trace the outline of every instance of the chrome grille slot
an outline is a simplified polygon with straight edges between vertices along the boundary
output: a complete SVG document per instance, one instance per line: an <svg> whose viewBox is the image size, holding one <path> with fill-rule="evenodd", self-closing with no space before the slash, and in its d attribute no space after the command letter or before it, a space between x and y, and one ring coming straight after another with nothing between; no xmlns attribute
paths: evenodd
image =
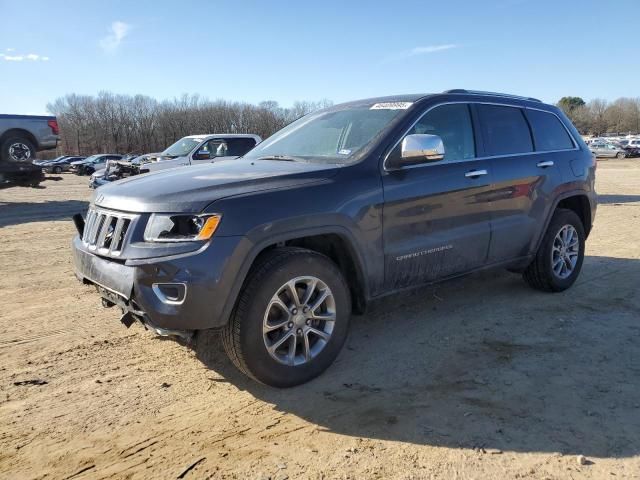
<svg viewBox="0 0 640 480"><path fill-rule="evenodd" d="M91 209L87 213L82 241L90 250L94 250L103 255L116 256L120 255L125 243L126 236L134 216L116 212Z"/></svg>

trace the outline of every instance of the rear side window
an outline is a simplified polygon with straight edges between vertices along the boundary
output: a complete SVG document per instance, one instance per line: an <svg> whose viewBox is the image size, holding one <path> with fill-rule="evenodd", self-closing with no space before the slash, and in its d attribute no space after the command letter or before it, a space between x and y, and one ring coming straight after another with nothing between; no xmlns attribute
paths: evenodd
<svg viewBox="0 0 640 480"><path fill-rule="evenodd" d="M255 139L249 138L239 137L241 138L229 138L225 139L228 147L228 156L241 156L245 154L254 147L255 147L256 143Z"/></svg>
<svg viewBox="0 0 640 480"><path fill-rule="evenodd" d="M477 107L485 144L485 148L488 155L504 155L533 152L533 145L530 130L521 108L479 104Z"/></svg>
<svg viewBox="0 0 640 480"><path fill-rule="evenodd" d="M467 104L451 104L436 107L423 116L407 134L425 134L438 135L442 139L445 150L445 161L451 161L471 159L475 157L475 146L472 123L469 108Z"/></svg>
<svg viewBox="0 0 640 480"><path fill-rule="evenodd" d="M553 114L537 110L526 110L525 113L531 126L536 151L550 151L572 149L574 148L573 141L559 119Z"/></svg>

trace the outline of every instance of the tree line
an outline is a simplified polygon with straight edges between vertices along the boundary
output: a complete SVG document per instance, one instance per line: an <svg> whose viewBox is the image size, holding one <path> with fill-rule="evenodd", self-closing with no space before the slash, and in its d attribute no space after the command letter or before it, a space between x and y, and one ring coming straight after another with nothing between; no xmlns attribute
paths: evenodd
<svg viewBox="0 0 640 480"><path fill-rule="evenodd" d="M47 105L47 110L57 117L61 135L60 147L48 156L63 154L89 155L97 153L148 153L161 151L185 135L212 133L253 133L265 138L306 113L332 105L327 99L315 102L298 101L288 108L283 108L273 101L267 101L255 104L222 100L211 100L195 95L185 95L171 100L159 101L146 95L123 95L100 91L96 96L71 94L59 98Z"/></svg>
<svg viewBox="0 0 640 480"><path fill-rule="evenodd" d="M281 107L277 102L267 101L255 104L222 100L210 100L197 95L186 95L170 100L159 101L146 95L122 95L104 91L94 95L70 94L59 98L47 105L47 109L57 117L61 133L61 142L59 148L51 152L40 152L43 158L63 154L88 155L98 153L148 153L161 151L183 136L201 133L255 133L265 138L294 120L312 111L332 105L327 99L315 102L299 101L288 108ZM611 102L596 98L587 103L581 97L562 97L557 104L570 118L581 134L600 135L606 133L640 133L640 98L623 97Z"/></svg>
<svg viewBox="0 0 640 480"><path fill-rule="evenodd" d="M597 98L586 103L581 97L562 97L557 104L572 121L582 135L600 135L608 133L626 134L630 133L635 134L640 133L640 97L632 98L622 97L612 102Z"/></svg>

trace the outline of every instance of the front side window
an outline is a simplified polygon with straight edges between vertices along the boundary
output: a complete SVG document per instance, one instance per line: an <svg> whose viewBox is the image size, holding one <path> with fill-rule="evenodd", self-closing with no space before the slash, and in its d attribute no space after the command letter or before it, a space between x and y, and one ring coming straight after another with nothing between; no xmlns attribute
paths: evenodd
<svg viewBox="0 0 640 480"><path fill-rule="evenodd" d="M223 157L228 155L228 147L226 142L222 139L219 138L210 140L200 147L197 154L208 154L210 159L218 157Z"/></svg>
<svg viewBox="0 0 640 480"><path fill-rule="evenodd" d="M471 159L475 157L475 144L472 123L468 104L451 104L436 107L426 113L414 126L407 134L429 134L439 136L442 140L444 145L445 153L444 161L454 161Z"/></svg>
<svg viewBox="0 0 640 480"><path fill-rule="evenodd" d="M573 149L574 145L569 134L560 121L554 114L537 110L526 110L525 112L533 134L534 142L536 151L551 151Z"/></svg>
<svg viewBox="0 0 640 480"><path fill-rule="evenodd" d="M487 155L506 155L533 152L533 144L528 124L521 109L514 107L480 104L477 104L477 109L484 139Z"/></svg>

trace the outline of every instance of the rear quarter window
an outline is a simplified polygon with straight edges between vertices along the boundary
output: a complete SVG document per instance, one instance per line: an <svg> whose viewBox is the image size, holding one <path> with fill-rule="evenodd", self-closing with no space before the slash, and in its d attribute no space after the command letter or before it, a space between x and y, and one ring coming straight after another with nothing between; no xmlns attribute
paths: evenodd
<svg viewBox="0 0 640 480"><path fill-rule="evenodd" d="M477 107L481 128L483 134L486 153L489 155L506 155L533 152L533 144L529 127L523 113L522 109L515 107L480 104Z"/></svg>
<svg viewBox="0 0 640 480"><path fill-rule="evenodd" d="M551 151L573 149L574 145L572 140L566 129L558 118L554 114L536 110L526 110L525 113L531 126L536 151Z"/></svg>

